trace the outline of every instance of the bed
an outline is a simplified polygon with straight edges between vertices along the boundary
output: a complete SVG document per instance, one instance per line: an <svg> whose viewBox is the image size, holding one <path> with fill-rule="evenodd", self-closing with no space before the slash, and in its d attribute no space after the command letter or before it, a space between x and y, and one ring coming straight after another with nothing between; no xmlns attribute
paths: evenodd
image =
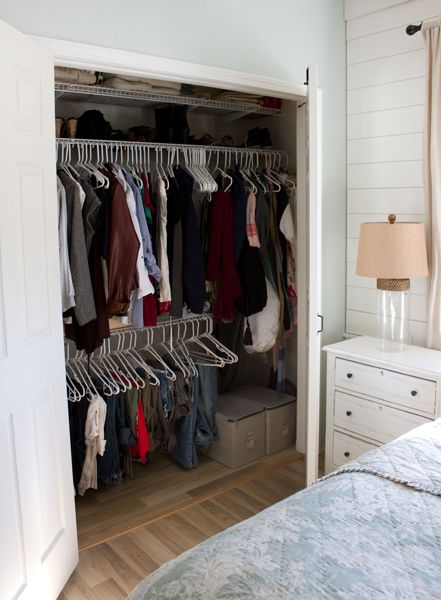
<svg viewBox="0 0 441 600"><path fill-rule="evenodd" d="M140 583L129 596L129 600L292 600L296 598L309 599L433 599L441 596L441 419L422 426L389 444L371 451L320 480L312 486L207 540L164 565Z"/></svg>

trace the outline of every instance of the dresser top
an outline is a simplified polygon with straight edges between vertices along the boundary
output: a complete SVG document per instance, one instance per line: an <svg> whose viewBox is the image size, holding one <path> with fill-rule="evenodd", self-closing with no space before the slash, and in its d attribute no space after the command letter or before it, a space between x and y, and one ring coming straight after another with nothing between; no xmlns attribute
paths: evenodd
<svg viewBox="0 0 441 600"><path fill-rule="evenodd" d="M383 352L378 348L379 340L376 338L364 336L360 336L323 347L324 351L345 356L352 359L357 358L361 360L366 359L379 361L383 364L387 364L401 370L409 369L422 371L435 374L441 376L441 351L415 346L408 346L407 350L400 352Z"/></svg>

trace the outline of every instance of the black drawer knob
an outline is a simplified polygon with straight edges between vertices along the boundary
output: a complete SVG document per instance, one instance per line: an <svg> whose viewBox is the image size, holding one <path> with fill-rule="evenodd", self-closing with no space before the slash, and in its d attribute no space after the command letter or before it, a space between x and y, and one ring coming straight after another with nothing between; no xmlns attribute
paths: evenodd
<svg viewBox="0 0 441 600"><path fill-rule="evenodd" d="M352 411L348 410L347 409L346 414L347 416L351 416L352 415Z"/></svg>
<svg viewBox="0 0 441 600"><path fill-rule="evenodd" d="M411 393L411 394L414 398L417 394L417 391L416 390L412 390Z"/></svg>
<svg viewBox="0 0 441 600"><path fill-rule="evenodd" d="M349 457L350 456L350 452L349 451L345 451L344 454L345 457Z"/></svg>
<svg viewBox="0 0 441 600"><path fill-rule="evenodd" d="M347 373L347 378L350 379L354 376L353 375L352 373Z"/></svg>

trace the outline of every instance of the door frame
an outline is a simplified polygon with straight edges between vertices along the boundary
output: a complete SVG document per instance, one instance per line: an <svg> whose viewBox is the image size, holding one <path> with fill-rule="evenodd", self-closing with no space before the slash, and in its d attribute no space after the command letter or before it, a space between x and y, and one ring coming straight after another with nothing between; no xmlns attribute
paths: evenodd
<svg viewBox="0 0 441 600"><path fill-rule="evenodd" d="M38 42L50 49L54 57L54 66L104 71L118 74L203 85L262 95L271 95L300 104L308 101L308 85L251 74L238 71L128 51L40 36L30 36ZM305 454L309 476L309 483L318 476L318 457L308 457L308 449L319 448L319 414L316 410L320 399L315 399L314 410L310 411L306 405L298 402L297 435L297 449ZM308 328L305 324L298 328L297 351L298 360L297 371L297 383L298 397L306 397L309 382L308 363L305 356L308 345ZM298 220L299 231L307 225L308 235L299 234L298 243L299 253L305 260L308 255L311 234L317 242L320 235L320 226L314 230L314 224L308 223L309 207L304 206L300 212L301 216ZM298 292L298 315L309 320L307 289L308 272L305 264L298 267L297 276ZM307 128L305 113L297 110L297 125ZM298 182L298 186L305 190L303 197L306 203L307 181ZM308 324L316 330L315 320ZM307 441L307 432L315 439Z"/></svg>

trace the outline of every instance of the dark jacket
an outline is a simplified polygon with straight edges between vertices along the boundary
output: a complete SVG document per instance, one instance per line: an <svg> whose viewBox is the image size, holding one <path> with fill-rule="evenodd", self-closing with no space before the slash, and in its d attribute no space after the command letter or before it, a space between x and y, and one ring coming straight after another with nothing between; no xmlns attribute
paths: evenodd
<svg viewBox="0 0 441 600"><path fill-rule="evenodd" d="M184 300L189 308L193 313L199 314L203 313L204 303L206 299L205 284L205 273L204 258L195 208L192 200L193 180L187 172L180 168L176 169L176 177L182 196L183 205L182 220L182 231L183 253L182 271L183 277Z"/></svg>

